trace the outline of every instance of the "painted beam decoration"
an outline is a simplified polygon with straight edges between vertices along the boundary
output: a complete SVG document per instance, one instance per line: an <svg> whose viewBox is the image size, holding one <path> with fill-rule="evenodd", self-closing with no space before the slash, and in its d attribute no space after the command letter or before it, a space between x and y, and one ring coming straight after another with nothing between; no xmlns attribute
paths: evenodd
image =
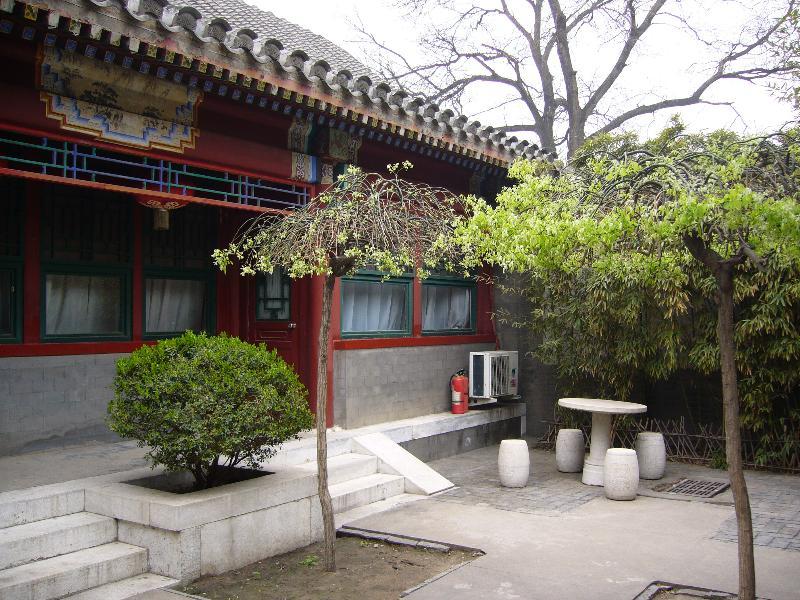
<svg viewBox="0 0 800 600"><path fill-rule="evenodd" d="M189 148L194 148L199 131L196 125L197 108L202 99L202 91L124 69L112 63L95 60L51 46L40 47L37 64L38 84L48 117L58 120L62 129L87 134L108 142L144 149L157 149L180 153Z"/></svg>

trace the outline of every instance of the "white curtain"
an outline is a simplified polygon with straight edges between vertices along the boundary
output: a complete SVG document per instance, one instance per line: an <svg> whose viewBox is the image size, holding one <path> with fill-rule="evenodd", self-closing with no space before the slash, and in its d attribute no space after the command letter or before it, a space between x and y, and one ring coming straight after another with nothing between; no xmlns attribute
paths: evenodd
<svg viewBox="0 0 800 600"><path fill-rule="evenodd" d="M378 281L374 282L364 281L342 280L342 299L341 326L342 332L351 333L377 331L404 331L407 327L407 284L401 284Z"/></svg>
<svg viewBox="0 0 800 600"><path fill-rule="evenodd" d="M99 276L60 274L47 274L45 281L45 298L46 304L45 329L46 335L89 335L112 334L120 331L121 283L119 276Z"/></svg>
<svg viewBox="0 0 800 600"><path fill-rule="evenodd" d="M149 333L159 333L182 332L189 330L200 331L203 327L203 317L205 312L206 292L206 283L202 281L177 279L155 278L146 278L145 331Z"/></svg>
<svg viewBox="0 0 800 600"><path fill-rule="evenodd" d="M471 329L471 303L472 288L466 287L435 285L423 285L423 330L427 331Z"/></svg>

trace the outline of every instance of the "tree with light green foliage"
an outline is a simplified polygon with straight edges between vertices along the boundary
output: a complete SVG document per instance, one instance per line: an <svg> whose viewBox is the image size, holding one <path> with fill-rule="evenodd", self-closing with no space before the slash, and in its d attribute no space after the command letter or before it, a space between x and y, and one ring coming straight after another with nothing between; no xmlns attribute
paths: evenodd
<svg viewBox="0 0 800 600"><path fill-rule="evenodd" d="M390 165L388 177L351 167L335 184L313 199L307 206L285 214L265 214L256 219L226 248L215 250L214 257L216 263L223 271L235 262L244 276L284 268L290 277L323 276L324 280L318 350L316 408L318 487L322 511L325 540L324 564L327 571L335 571L335 532L332 505L327 483L327 450L326 433L328 348L332 297L336 278L355 274L359 269L374 268L391 277L415 270L423 278L431 267L455 265L456 249L452 243L456 213L456 197L446 190L404 180L399 175L400 170L412 168L407 161L401 165Z"/></svg>
<svg viewBox="0 0 800 600"><path fill-rule="evenodd" d="M474 199L471 218L460 226L456 238L468 253L468 265L487 261L508 271L526 272L544 282L558 277L575 278L583 275L611 280L615 286L652 290L670 301L654 296L651 306L668 320L687 313L690 307L690 274L699 264L709 274L716 305L716 344L711 359L720 365L727 460L737 519L739 546L739 598L755 599L755 578L750 507L742 466L738 374L759 365L737 365L734 302L739 273L746 269L765 270L770 263L795 274L800 268L800 131L754 139L743 139L726 131L689 137L672 131L644 146L629 138L597 141L585 148L567 165L519 162L510 171L518 183L502 192L494 205ZM644 342L655 347L652 369L659 370L658 361L673 361L678 349L669 337L671 329L665 326L665 340ZM627 319L634 320L641 315L639 306L632 305Z"/></svg>

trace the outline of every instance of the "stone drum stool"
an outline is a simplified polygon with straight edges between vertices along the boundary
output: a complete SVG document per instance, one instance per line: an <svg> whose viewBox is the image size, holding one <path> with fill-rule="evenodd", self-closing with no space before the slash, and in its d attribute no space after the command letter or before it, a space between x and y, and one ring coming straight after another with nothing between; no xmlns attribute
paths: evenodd
<svg viewBox="0 0 800 600"><path fill-rule="evenodd" d="M639 475L637 456L634 450L622 448L611 448L607 450L604 465L604 485L606 497L612 500L634 500L637 494Z"/></svg>
<svg viewBox="0 0 800 600"><path fill-rule="evenodd" d="M580 472L583 466L585 451L585 442L583 434L580 429L561 429L558 433L556 443L556 463L558 471L567 473Z"/></svg>
<svg viewBox="0 0 800 600"><path fill-rule="evenodd" d="M637 434L636 445L636 449L639 465L640 477L643 479L654 480L661 479L664 475L666 463L666 450L663 435L657 432L641 432Z"/></svg>
<svg viewBox="0 0 800 600"><path fill-rule="evenodd" d="M503 440L500 446L498 458L499 479L502 486L517 488L524 487L527 483L529 477L530 465L530 460L528 447L526 440Z"/></svg>

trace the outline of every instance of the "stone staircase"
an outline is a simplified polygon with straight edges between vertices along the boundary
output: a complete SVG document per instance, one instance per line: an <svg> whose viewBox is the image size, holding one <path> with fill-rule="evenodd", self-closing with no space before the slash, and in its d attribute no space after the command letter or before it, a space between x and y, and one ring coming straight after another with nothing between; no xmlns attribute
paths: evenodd
<svg viewBox="0 0 800 600"><path fill-rule="evenodd" d="M115 519L83 511L73 511L76 507L64 502L64 494L49 494L38 494L30 500L35 510L24 511L22 499L0 504L0 537L0 600L43 600L68 596L83 599L94 598L106 600L124 599L149 590L178 584L177 580L148 573L147 550L139 547L117 541L117 523ZM15 504L20 510L14 511Z"/></svg>
<svg viewBox="0 0 800 600"><path fill-rule="evenodd" d="M0 494L0 600L46 600L60 598L87 600L122 600L150 590L174 586L181 582L176 579L149 572L148 549L118 541L118 519L84 511L84 491L89 486L70 482ZM384 456L385 450L353 443L352 451L337 451L329 459L329 484L337 525L386 509L401 503L422 498L431 491L420 490L420 472L430 480L432 472L436 484L441 488L452 485L418 461L417 472L399 472L392 456ZM313 473L317 470L315 463L307 461L293 467ZM409 471L407 464L400 469Z"/></svg>

